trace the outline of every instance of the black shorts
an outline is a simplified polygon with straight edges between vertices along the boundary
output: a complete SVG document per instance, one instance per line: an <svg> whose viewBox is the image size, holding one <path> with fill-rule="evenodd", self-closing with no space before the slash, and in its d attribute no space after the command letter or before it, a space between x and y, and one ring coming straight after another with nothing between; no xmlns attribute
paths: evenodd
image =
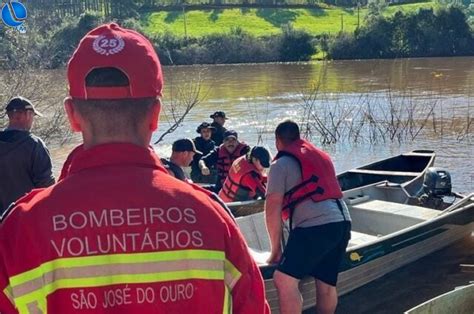
<svg viewBox="0 0 474 314"><path fill-rule="evenodd" d="M347 221L346 221L305 228L295 228L291 232L281 260L277 268L280 271L290 276L298 279L302 279L307 276L311 276L333 286L336 286L339 269L341 261L344 256L350 237L351 224Z"/></svg>

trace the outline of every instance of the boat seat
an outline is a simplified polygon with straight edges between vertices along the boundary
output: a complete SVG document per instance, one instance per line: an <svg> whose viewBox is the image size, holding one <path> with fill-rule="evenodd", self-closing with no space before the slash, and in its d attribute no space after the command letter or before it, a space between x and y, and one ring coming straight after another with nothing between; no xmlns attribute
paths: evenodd
<svg viewBox="0 0 474 314"><path fill-rule="evenodd" d="M413 218L421 221L428 220L434 218L439 215L439 211L432 209L425 208L420 206L404 204L397 203L384 201L380 200L369 200L369 201L353 205L353 208L357 210L371 211L382 212L396 216L401 216Z"/></svg>
<svg viewBox="0 0 474 314"><path fill-rule="evenodd" d="M413 176L415 177L420 175L420 173L418 172L414 172L394 171L378 170L362 169L353 169L348 172L355 173L366 174L383 175L402 176Z"/></svg>

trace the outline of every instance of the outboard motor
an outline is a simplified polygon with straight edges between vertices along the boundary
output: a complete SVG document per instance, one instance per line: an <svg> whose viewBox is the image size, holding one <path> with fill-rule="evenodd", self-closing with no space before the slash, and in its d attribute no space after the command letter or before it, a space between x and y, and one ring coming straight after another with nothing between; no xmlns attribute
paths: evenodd
<svg viewBox="0 0 474 314"><path fill-rule="evenodd" d="M444 202L443 197L448 196L452 196L452 190L451 177L448 171L442 168L431 167L427 169L427 170L424 176L423 186L422 187L414 199L416 205L435 209L442 210L450 206Z"/></svg>
<svg viewBox="0 0 474 314"><path fill-rule="evenodd" d="M431 196L447 196L451 195L451 191L452 187L451 182L451 177L448 171L442 168L431 167L427 169L427 170L424 176L423 189L424 194Z"/></svg>

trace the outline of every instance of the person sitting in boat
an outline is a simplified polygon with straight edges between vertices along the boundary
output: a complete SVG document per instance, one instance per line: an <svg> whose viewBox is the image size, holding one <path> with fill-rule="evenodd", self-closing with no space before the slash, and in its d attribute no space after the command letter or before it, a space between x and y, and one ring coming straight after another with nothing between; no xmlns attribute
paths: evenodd
<svg viewBox="0 0 474 314"><path fill-rule="evenodd" d="M216 167L217 171L217 181L214 190L215 192L219 192L227 176L232 163L239 157L246 154L251 148L243 142L239 142L237 132L233 130L229 130L224 133L224 138L223 143L201 159L199 162L199 167L203 176L210 176L210 167Z"/></svg>
<svg viewBox="0 0 474 314"><path fill-rule="evenodd" d="M215 143L218 146L222 144L223 142L224 137L224 133L227 131L224 125L227 119L225 112L221 111L216 111L209 117L213 119L213 121L210 126L214 127L214 129L212 133L212 139Z"/></svg>
<svg viewBox="0 0 474 314"><path fill-rule="evenodd" d="M337 293L336 288L339 266L344 255L350 238L351 220L347 207L341 198L342 194L330 156L325 152L317 148L312 143L300 138L299 126L289 119L280 123L275 131L277 155L270 167L264 210L271 247L271 254L267 262L278 264L273 279L279 295L280 313L302 313L302 298L298 286L299 281L308 275L314 277L316 282L316 313L334 313L337 303ZM281 251L282 220L290 220L290 234L284 252Z"/></svg>
<svg viewBox="0 0 474 314"><path fill-rule="evenodd" d="M259 146L255 146L245 155L238 158L234 161L227 177L218 195L224 202L245 201L264 197L266 190L266 177L264 173L264 169L270 167L270 153L266 148Z"/></svg>
<svg viewBox="0 0 474 314"><path fill-rule="evenodd" d="M161 161L169 174L180 180L185 181L189 180L186 176L184 172L183 167L188 167L193 159L195 154L203 154L197 150L192 140L188 138L183 138L175 141L172 146L172 153L169 159L161 158Z"/></svg>
<svg viewBox="0 0 474 314"><path fill-rule="evenodd" d="M203 176L199 167L199 160L204 156L211 152L216 146L214 141L211 138L212 132L215 128L207 122L203 122L197 127L196 132L201 134L193 140L196 147L196 149L203 153L194 155L191 167L191 178L193 182L206 183L216 183L216 174L215 169L211 169L211 175L207 176Z"/></svg>

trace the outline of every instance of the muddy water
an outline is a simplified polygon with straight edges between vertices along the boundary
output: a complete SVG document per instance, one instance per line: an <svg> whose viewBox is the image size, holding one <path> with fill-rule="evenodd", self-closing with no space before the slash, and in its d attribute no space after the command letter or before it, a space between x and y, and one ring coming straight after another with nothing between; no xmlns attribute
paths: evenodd
<svg viewBox="0 0 474 314"><path fill-rule="evenodd" d="M298 64L260 64L244 65L168 67L164 69L166 87L160 129L154 136L155 141L170 124L169 108L192 91L200 80L201 101L190 113L176 132L166 136L162 142L155 147L160 154L167 156L170 152L170 144L179 137L196 137L195 128L201 121L209 121L209 114L217 110L225 111L229 118L225 127L236 129L242 139L250 144L262 143L275 152L272 133L279 120L286 118L300 120L304 107L303 97L314 91L314 86L318 86L315 110L336 106L355 109L369 105L381 118L392 109L410 106L422 116L427 107L433 107L437 119L448 121L443 125L430 125L424 128L414 140L391 141L379 139L372 144L365 135L356 143L346 140L329 146L321 145L321 137L316 134L311 139L331 153L338 172L375 160L384 158L414 149L434 149L437 153L436 165L446 168L451 172L455 189L461 192L474 191L473 157L474 153L474 105L470 94L474 84L474 58L449 58L349 61L337 61L328 63ZM56 71L58 84L52 92L60 93L54 100L59 106L64 95L64 71ZM55 159L55 172L59 169L70 147L52 148ZM464 132L467 120L472 122L468 133ZM345 120L352 120L350 115Z"/></svg>

